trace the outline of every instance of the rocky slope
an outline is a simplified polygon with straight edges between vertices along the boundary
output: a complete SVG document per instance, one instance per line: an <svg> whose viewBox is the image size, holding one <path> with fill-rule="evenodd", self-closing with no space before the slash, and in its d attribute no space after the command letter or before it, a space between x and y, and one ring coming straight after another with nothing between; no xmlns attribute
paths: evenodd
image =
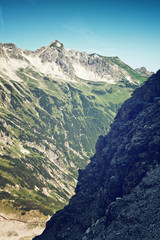
<svg viewBox="0 0 160 240"><path fill-rule="evenodd" d="M136 68L135 71L145 77L149 77L154 73L149 71L144 67L140 67L142 68Z"/></svg>
<svg viewBox="0 0 160 240"><path fill-rule="evenodd" d="M89 156L93 156L95 143L99 135L107 133L110 125L119 107L146 78L136 72L124 63L117 57L105 57L94 54L88 55L87 53L65 49L62 43L55 41L48 46L43 47L35 51L29 51L20 49L13 44L0 44L0 155L0 212L4 211L14 213L18 219L24 218L28 219L33 218L40 219L45 215L52 215L54 211L58 210L68 203L69 198L73 195L79 168L84 168L88 162Z"/></svg>
<svg viewBox="0 0 160 240"><path fill-rule="evenodd" d="M160 194L159 190L160 186L160 69L157 73L150 77L144 85L140 88L136 89L132 97L124 103L118 112L109 132L105 137L100 136L96 145L96 152L88 166L83 170L79 170L79 177L75 195L71 199L69 205L62 210L57 212L46 225L46 229L41 236L34 238L37 240L74 240L78 239L89 240L99 240L103 239L108 240L134 240L141 239L145 240L152 239L158 240L160 237Z"/></svg>

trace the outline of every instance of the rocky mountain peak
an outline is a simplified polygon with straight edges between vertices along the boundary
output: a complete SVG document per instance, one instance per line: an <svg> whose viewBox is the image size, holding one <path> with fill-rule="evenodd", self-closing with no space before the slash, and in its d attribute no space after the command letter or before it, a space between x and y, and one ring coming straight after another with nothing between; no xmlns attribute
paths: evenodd
<svg viewBox="0 0 160 240"><path fill-rule="evenodd" d="M160 183L159 179L160 167L160 74L160 70L156 74L152 75L144 85L140 88L136 89L131 98L125 101L118 113L111 127L110 131L105 137L100 136L96 145L96 153L91 159L91 161L85 169L79 171L78 183L76 189L76 194L71 199L69 205L62 210L56 213L47 224L45 230L41 236L34 238L37 240L76 240L80 239L87 240L99 240L103 239L108 240L129 240L144 239L142 240L154 239L158 240L160 235L160 205L159 201L160 195L159 191Z"/></svg>
<svg viewBox="0 0 160 240"><path fill-rule="evenodd" d="M140 74L141 74L146 77L149 77L154 73L149 71L144 67L140 67L142 68L136 68L135 71Z"/></svg>
<svg viewBox="0 0 160 240"><path fill-rule="evenodd" d="M15 60L13 61L18 60L24 60L24 61L26 60L24 56L23 55L23 50L22 50L15 45L16 44L10 43L3 43L5 44L0 44L1 54L3 51L3 56L5 55L8 60L11 59Z"/></svg>
<svg viewBox="0 0 160 240"><path fill-rule="evenodd" d="M60 42L58 40L54 40L49 46L50 48L54 48L63 49L64 47L64 45Z"/></svg>
<svg viewBox="0 0 160 240"><path fill-rule="evenodd" d="M17 49L17 46L15 44L11 43L5 43L4 42L3 47L10 50L15 49Z"/></svg>
<svg viewBox="0 0 160 240"><path fill-rule="evenodd" d="M89 54L75 50L65 49L63 44L57 40L55 40L47 46L41 48L34 51L21 50L11 43L5 44L1 44L1 55L5 56L9 60L5 62L1 59L4 71L3 74L7 71L10 76L13 76L18 69L23 68L29 68L37 71L50 77L58 79L62 79L66 81L76 81L79 79L90 81L99 82L105 82L109 84L114 84L120 81L127 81L136 85L141 83L137 80L142 78L142 75L138 74L131 68L122 62L119 58L115 57L107 57L101 56L95 53L93 54ZM14 72L9 71L10 67ZM15 79L19 80L17 77Z"/></svg>

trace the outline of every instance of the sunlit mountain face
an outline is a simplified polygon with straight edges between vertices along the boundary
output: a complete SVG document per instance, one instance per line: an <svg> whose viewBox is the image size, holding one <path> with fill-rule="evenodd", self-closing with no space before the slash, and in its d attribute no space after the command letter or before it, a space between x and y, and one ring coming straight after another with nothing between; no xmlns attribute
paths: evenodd
<svg viewBox="0 0 160 240"><path fill-rule="evenodd" d="M79 168L84 168L95 151L95 144L99 135L103 135L107 133L120 105L131 95L134 90L138 87L146 80L146 76L134 70L123 62L117 57L106 57L95 54L89 54L75 50L66 50L63 44L56 40L50 44L35 51L22 50L12 43L0 44L0 124L1 128L0 143L0 199L3 212L15 214L16 218L21 219L45 219L59 209L65 206L68 202L70 197L74 194Z"/></svg>

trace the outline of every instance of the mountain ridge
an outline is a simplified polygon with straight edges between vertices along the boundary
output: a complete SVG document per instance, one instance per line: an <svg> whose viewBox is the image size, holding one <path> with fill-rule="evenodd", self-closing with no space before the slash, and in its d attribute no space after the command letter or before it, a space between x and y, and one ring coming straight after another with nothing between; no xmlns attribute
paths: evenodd
<svg viewBox="0 0 160 240"><path fill-rule="evenodd" d="M52 42L52 43L45 47L43 47L34 51L22 50L15 45L11 43L5 44L0 44L1 54L5 55L7 60L7 58L19 60L18 64L21 65L23 59L23 63L22 68L30 63L31 67L36 68L46 74L50 74L53 78L58 77L63 78L63 80L71 80L69 79L75 77L81 78L86 80L97 81L104 81L113 84L121 77L125 77L125 80L132 81L130 77L125 68L126 66L122 63L118 57L104 57L97 54L89 54L75 50L70 50L64 48L63 44L56 40ZM137 72L136 78L141 77ZM130 68L131 73L136 73ZM98 68L101 64L104 68ZM85 67L88 63L88 68L86 69ZM57 47L56 43L57 44L62 47ZM133 74L134 80L137 81Z"/></svg>

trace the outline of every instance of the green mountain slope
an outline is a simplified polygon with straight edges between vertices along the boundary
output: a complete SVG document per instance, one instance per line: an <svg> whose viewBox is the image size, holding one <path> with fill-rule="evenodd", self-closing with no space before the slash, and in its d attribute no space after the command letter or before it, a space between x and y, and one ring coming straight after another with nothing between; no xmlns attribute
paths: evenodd
<svg viewBox="0 0 160 240"><path fill-rule="evenodd" d="M18 217L23 216L29 217L29 213L38 217L50 215L68 203L70 197L73 195L79 168L84 168L88 162L89 157L93 155L96 141L99 135L103 135L107 133L117 111L120 106L145 79L128 66L115 57L90 56L83 53L74 53L79 55L77 60L73 55L73 51L68 54L61 44L56 46L54 41L49 47L40 49L35 52L29 52L23 51L11 44L0 46L0 53L2 62L0 69L0 177L0 200L3 211L10 211L15 213ZM31 56L27 58L31 54L41 60L41 65L48 68L49 75L42 69L36 68L31 60ZM79 76L80 70L84 67L92 74L91 78L95 78L95 80L85 79ZM58 66L60 70L55 70L63 73L63 76L51 74L49 64L54 62L54 69ZM52 56L51 60L47 58L56 52L57 60ZM79 65L78 73L72 69L77 69ZM107 75L102 74L108 69ZM77 66L73 68L76 61Z"/></svg>

